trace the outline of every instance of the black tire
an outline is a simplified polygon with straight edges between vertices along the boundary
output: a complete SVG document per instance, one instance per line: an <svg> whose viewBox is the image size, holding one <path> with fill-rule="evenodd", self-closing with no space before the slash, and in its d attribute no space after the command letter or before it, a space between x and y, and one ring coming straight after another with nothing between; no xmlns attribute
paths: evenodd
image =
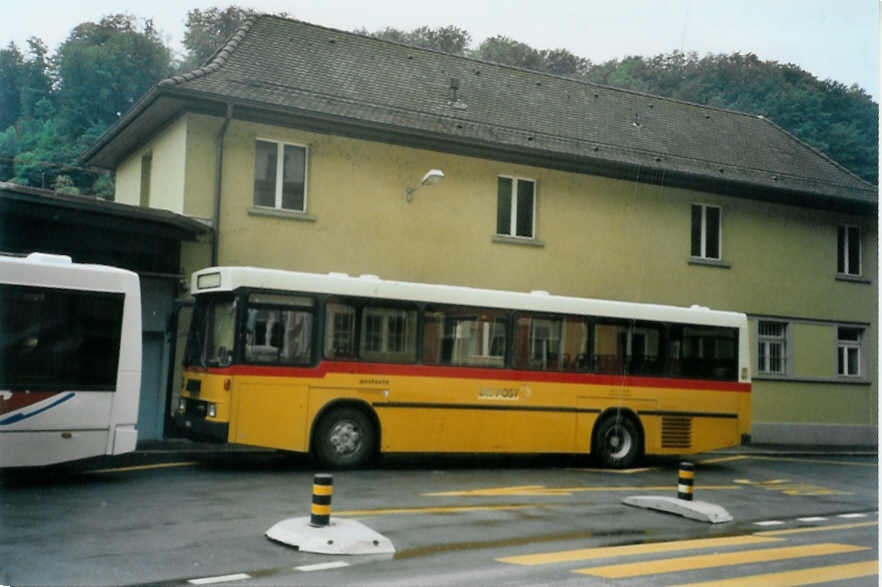
<svg viewBox="0 0 882 587"><path fill-rule="evenodd" d="M632 417L625 415L612 415L606 417L597 425L594 440L593 450L602 466L619 469L630 467L641 457L643 450L643 441L640 429Z"/></svg>
<svg viewBox="0 0 882 587"><path fill-rule="evenodd" d="M361 467L368 464L374 457L376 449L376 430L370 419L362 410L351 407L341 407L332 409L319 420L314 437L314 452L319 464L332 469L344 469Z"/></svg>

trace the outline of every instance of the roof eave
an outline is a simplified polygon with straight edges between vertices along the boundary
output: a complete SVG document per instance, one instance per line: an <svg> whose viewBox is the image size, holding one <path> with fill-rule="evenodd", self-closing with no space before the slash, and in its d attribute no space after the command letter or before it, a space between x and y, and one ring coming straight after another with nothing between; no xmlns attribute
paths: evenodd
<svg viewBox="0 0 882 587"><path fill-rule="evenodd" d="M156 86L116 123L106 131L92 147L79 158L84 164L112 170L135 147L148 141L158 131L158 127L142 129L142 138L126 148L114 144L124 130L137 123L139 118L162 98L181 99L180 111L200 112L222 116L226 104L234 104L234 119L267 122L327 134L333 134L483 158L502 160L580 173L590 173L621 179L627 179L712 192L766 201L773 201L801 206L861 213L875 212L877 204L875 191L865 190L865 197L851 197L815 190L803 190L689 172L667 169L662 165L616 161L608 158L566 154L535 148L496 143L464 136L455 136L301 109L204 92L173 85Z"/></svg>

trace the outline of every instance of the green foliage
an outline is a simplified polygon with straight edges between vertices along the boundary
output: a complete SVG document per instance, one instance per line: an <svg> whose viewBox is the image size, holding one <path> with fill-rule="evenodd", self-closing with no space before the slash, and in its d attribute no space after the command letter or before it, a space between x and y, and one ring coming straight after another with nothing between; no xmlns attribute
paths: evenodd
<svg viewBox="0 0 882 587"><path fill-rule="evenodd" d="M184 44L187 54L176 69L172 61L171 52L149 20L142 22L130 15L109 15L97 23L88 22L77 25L52 56L40 38L29 38L25 52L12 43L0 51L0 181L13 181L29 185L113 197L113 175L76 167L76 157L95 143L104 131L160 80L177 72L190 70L206 62L254 11L233 6L188 11ZM597 65L564 49L541 50L501 35L487 38L472 50L470 33L455 26L422 27L409 31L388 28L372 33L363 29L357 32L388 40L509 65L734 110L763 115L866 180L878 182L878 106L862 88L818 79L794 65L761 60L752 53L704 56L676 52L650 57L630 56Z"/></svg>
<svg viewBox="0 0 882 587"><path fill-rule="evenodd" d="M194 9L187 12L186 28L183 43L189 53L181 65L181 71L188 71L196 68L205 63L236 31L250 15L256 14L253 10L240 8L232 5L225 9L211 8L204 10Z"/></svg>
<svg viewBox="0 0 882 587"><path fill-rule="evenodd" d="M55 57L55 66L59 80L60 116L65 133L77 137L94 124L110 125L125 112L159 80L172 74L171 52L159 37L150 20L146 21L142 30L137 29L134 17L126 15L112 15L104 18L98 23L84 23L75 27L68 39L60 46Z"/></svg>
<svg viewBox="0 0 882 587"><path fill-rule="evenodd" d="M673 53L650 58L632 57L611 61L590 69L583 79L711 106L764 116L867 181L878 184L878 106L867 93L857 86L847 87L843 84L829 80L822 81L795 65L760 60L755 54L710 55L700 58L695 54Z"/></svg>
<svg viewBox="0 0 882 587"><path fill-rule="evenodd" d="M0 179L45 188L60 186L68 193L97 192L106 197L112 195L112 187L108 190L107 174L76 167L77 156L96 141L99 136L159 80L172 74L171 52L148 19L140 29L135 18L127 15L110 15L97 23L87 22L76 26L51 59L45 43L34 37L28 40L29 52L23 55L13 43L0 52Z"/></svg>
<svg viewBox="0 0 882 587"><path fill-rule="evenodd" d="M385 40L431 49L462 56L466 54L466 50L471 41L471 36L466 30L451 26L432 28L425 26L420 27L408 32L388 27L370 34L366 29L355 30L357 33Z"/></svg>

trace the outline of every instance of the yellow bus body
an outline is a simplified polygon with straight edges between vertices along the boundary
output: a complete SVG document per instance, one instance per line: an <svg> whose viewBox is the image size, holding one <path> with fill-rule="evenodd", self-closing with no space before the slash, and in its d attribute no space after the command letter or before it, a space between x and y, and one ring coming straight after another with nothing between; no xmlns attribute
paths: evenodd
<svg viewBox="0 0 882 587"><path fill-rule="evenodd" d="M185 371L184 397L215 404L215 415L204 420L228 426L226 442L302 452L310 451L312 428L326 407L343 402L358 404L375 416L380 435L379 450L385 453L590 453L595 421L609 410L627 410L636 415L642 428L645 454L689 454L736 445L750 432L750 384L576 374L563 377L571 382L530 380L530 373L518 372L518 379L487 378L487 369L474 369L481 377L425 375L384 375L382 364L360 372L356 364L337 363L338 371L318 369L311 375L276 374L277 369L235 367L228 369L198 369ZM185 391L199 381L199 393Z"/></svg>

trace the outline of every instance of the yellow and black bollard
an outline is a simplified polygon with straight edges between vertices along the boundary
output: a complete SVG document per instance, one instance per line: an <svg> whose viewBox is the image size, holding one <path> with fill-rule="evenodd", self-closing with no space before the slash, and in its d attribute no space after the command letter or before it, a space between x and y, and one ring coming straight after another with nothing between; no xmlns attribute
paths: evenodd
<svg viewBox="0 0 882 587"><path fill-rule="evenodd" d="M329 474L315 474L312 499L311 513L309 525L313 527L326 527L330 524L331 502L333 491L333 476Z"/></svg>
<svg viewBox="0 0 882 587"><path fill-rule="evenodd" d="M691 462L681 462L679 467L678 478L678 498L684 500L692 501L693 497L694 477L695 477L694 466Z"/></svg>

